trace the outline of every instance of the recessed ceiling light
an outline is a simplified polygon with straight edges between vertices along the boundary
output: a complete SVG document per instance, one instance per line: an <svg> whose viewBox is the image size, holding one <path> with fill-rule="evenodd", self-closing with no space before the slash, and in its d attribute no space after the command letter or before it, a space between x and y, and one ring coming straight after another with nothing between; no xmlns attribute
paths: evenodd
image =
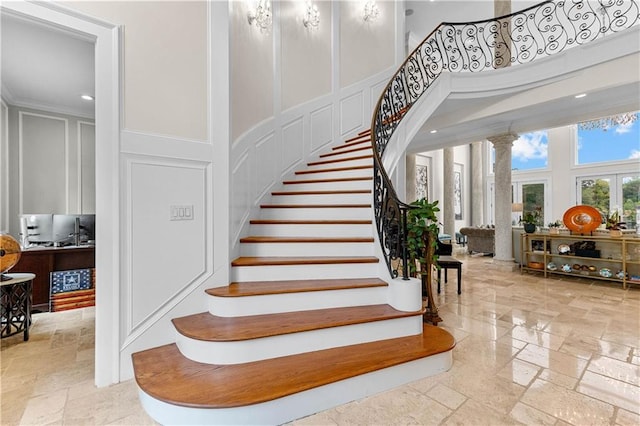
<svg viewBox="0 0 640 426"><path fill-rule="evenodd" d="M582 94L575 95L576 100L577 99L582 98L587 96L587 94L586 93L582 93Z"/></svg>
<svg viewBox="0 0 640 426"><path fill-rule="evenodd" d="M437 133L437 130L433 129L435 130L431 130L430 133L433 134Z"/></svg>
<svg viewBox="0 0 640 426"><path fill-rule="evenodd" d="M81 94L81 98L84 100L90 101L94 100L94 97L90 95L83 94L82 96Z"/></svg>

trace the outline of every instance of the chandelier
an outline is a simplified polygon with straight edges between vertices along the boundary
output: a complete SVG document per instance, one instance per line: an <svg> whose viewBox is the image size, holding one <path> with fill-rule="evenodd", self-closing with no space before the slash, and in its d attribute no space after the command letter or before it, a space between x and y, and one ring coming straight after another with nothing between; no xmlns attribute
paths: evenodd
<svg viewBox="0 0 640 426"><path fill-rule="evenodd" d="M630 125L634 123L638 118L638 112L634 112L632 113L625 113L597 119L578 123L578 128L581 130L588 130L601 129L604 131L617 126L626 125Z"/></svg>

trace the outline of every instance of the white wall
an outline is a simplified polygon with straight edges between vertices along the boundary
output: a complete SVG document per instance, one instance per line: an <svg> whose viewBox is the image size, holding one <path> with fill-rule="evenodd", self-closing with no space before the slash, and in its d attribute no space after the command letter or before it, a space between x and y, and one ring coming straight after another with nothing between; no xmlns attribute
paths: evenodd
<svg viewBox="0 0 640 426"><path fill-rule="evenodd" d="M8 135L8 108L4 101L0 99L0 232L9 233L9 219L10 215L9 206L9 158Z"/></svg>
<svg viewBox="0 0 640 426"><path fill-rule="evenodd" d="M8 134L7 151L8 159L6 173L8 177L5 208L8 216L8 230L15 238L19 237L19 215L24 213L91 214L95 212L95 127L92 121L68 115L13 106L8 106Z"/></svg>
<svg viewBox="0 0 640 426"><path fill-rule="evenodd" d="M379 17L373 22L364 22L362 18L364 2L354 1L342 1L340 5L339 18L340 62L340 87L345 87L369 77L373 72L383 70L394 65L395 51L398 39L402 39L402 33L398 31L396 20L403 17L396 17L396 8L393 1L378 1Z"/></svg>
<svg viewBox="0 0 640 426"><path fill-rule="evenodd" d="M380 2L380 19L373 23L365 23L362 18L362 2L319 2L320 20L319 30L308 30L301 23L301 2L272 2L274 16L273 27L269 34L262 33L247 24L246 9L233 2L231 25L233 36L242 39L237 45L244 52L236 52L232 58L233 69L241 69L234 76L239 92L235 92L231 115L244 123L240 125L233 119L234 139L238 131L245 130L233 142L231 149L231 208L230 241L232 257L238 253L238 238L248 230L248 220L258 213L260 203L270 198L270 190L329 145L342 140L369 126L374 106L395 65L395 56L402 47L402 37L396 35L397 5L393 2ZM268 56L268 43L273 43L273 85L268 79L272 76L268 71L262 75L266 89L251 92L247 88L254 84L242 69L247 63L249 52L261 51L260 55ZM273 87L272 110L264 101ZM253 118L250 126L245 111ZM265 119L271 111L272 116Z"/></svg>
<svg viewBox="0 0 640 426"><path fill-rule="evenodd" d="M202 141L207 139L208 66L206 52L208 47L207 30L207 1L166 1L158 2L136 1L129 2L109 1L60 1L66 6L110 22L122 25L124 38L122 83L123 87L123 127L129 130Z"/></svg>

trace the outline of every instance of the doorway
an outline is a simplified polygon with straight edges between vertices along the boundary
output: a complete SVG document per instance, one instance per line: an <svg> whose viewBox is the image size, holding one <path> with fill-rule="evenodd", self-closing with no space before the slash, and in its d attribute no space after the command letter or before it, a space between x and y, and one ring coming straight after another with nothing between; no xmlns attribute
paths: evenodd
<svg viewBox="0 0 640 426"><path fill-rule="evenodd" d="M95 41L95 76L96 172L96 215L101 219L96 229L96 241L100 241L100 245L96 249L96 269L100 271L99 281L103 284L96 287L95 384L100 387L119 382L119 317L118 290L119 262L118 256L119 240L119 201L118 178L120 92L119 81L119 28L115 25L100 21L51 3L33 3L24 1L2 2L1 12L13 15L18 18L31 20L92 37Z"/></svg>

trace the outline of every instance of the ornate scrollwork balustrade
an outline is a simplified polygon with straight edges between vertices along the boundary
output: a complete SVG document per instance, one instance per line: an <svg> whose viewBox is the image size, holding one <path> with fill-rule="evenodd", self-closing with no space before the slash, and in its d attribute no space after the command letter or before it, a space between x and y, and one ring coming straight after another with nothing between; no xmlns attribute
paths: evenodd
<svg viewBox="0 0 640 426"><path fill-rule="evenodd" d="M374 153L374 209L378 235L389 271L393 277L398 277L398 268L402 267L404 279L408 279L406 244L406 214L411 207L399 199L383 166L382 157L395 130L407 111L420 98L443 71L458 72L480 72L512 65L528 63L627 29L640 23L640 13L639 0L550 0L512 14L489 20L466 23L442 23L412 52L391 79L382 93L374 110L371 127L371 134Z"/></svg>

